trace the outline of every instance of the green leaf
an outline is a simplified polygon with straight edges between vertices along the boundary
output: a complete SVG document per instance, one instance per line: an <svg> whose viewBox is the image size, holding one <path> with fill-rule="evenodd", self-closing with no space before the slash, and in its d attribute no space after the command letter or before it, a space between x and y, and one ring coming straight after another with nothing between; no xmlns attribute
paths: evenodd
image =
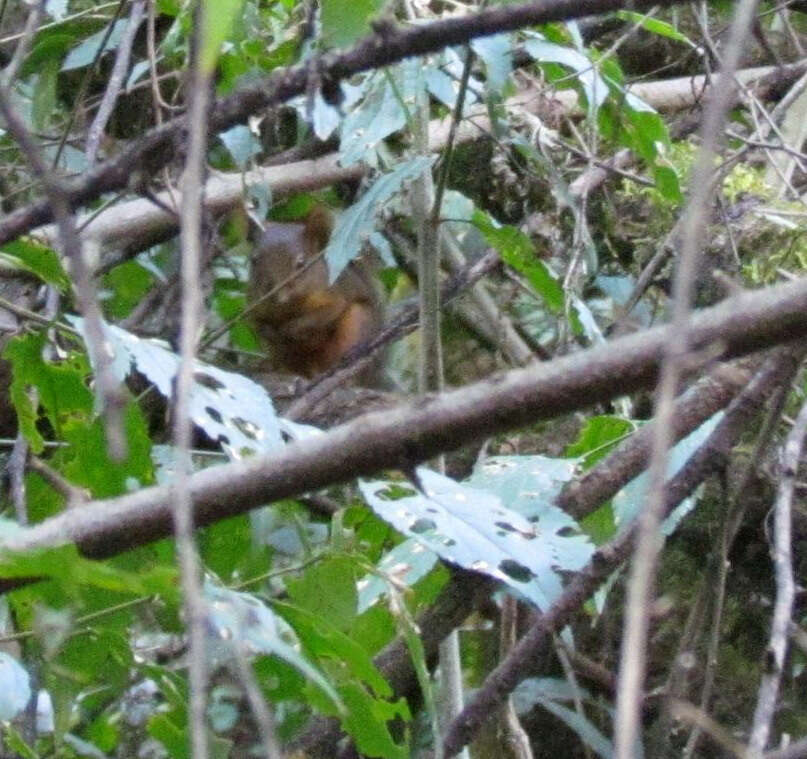
<svg viewBox="0 0 807 759"><path fill-rule="evenodd" d="M573 70L588 103L590 108L598 109L609 95L609 89L605 81L599 74L597 68L587 56L571 47L548 42L535 33L528 33L528 38L524 44L525 51L535 60L540 63L554 63Z"/></svg>
<svg viewBox="0 0 807 759"><path fill-rule="evenodd" d="M57 80L59 72L59 60L55 58L48 61L39 69L31 105L31 117L34 128L43 132L49 124L50 117L56 107L57 101Z"/></svg>
<svg viewBox="0 0 807 759"><path fill-rule="evenodd" d="M580 523L582 529L597 547L614 537L616 530L616 523L614 517L613 509L610 500L598 508L593 512L582 519Z"/></svg>
<svg viewBox="0 0 807 759"><path fill-rule="evenodd" d="M129 23L128 19L120 19L114 22L112 30L107 40L107 27L88 37L70 52L65 59L61 67L61 71L67 71L86 66L93 62L105 39L104 52L117 48Z"/></svg>
<svg viewBox="0 0 807 759"><path fill-rule="evenodd" d="M335 228L325 252L325 257L328 264L330 281L334 282L344 268L359 254L361 248L374 226L376 209L390 199L404 184L430 169L432 158L427 156L417 158L398 164L393 171L382 175L362 195L360 200L340 215Z"/></svg>
<svg viewBox="0 0 807 759"><path fill-rule="evenodd" d="M265 573L270 567L268 553L253 531L250 515L241 515L211 524L199 533L199 548L205 567L222 579L235 581Z"/></svg>
<svg viewBox="0 0 807 759"><path fill-rule="evenodd" d="M328 620L330 624L343 631L348 630L357 613L357 593L356 589L357 571L356 562L346 557L335 557L310 565L299 579L287 579L286 586L290 599L300 607L313 614Z"/></svg>
<svg viewBox="0 0 807 759"><path fill-rule="evenodd" d="M664 165L656 165L653 169L653 173L657 189L666 200L675 203L682 203L683 197L677 173L672 167Z"/></svg>
<svg viewBox="0 0 807 759"><path fill-rule="evenodd" d="M75 683L80 683L86 687L101 684L116 691L120 690L128 684L133 660L132 652L125 633L121 634L93 627L88 633L75 635L66 640L57 660L60 669Z"/></svg>
<svg viewBox="0 0 807 759"><path fill-rule="evenodd" d="M157 714L149 719L147 729L149 735L162 744L172 759L190 759L187 730L187 719L172 719L172 715Z"/></svg>
<svg viewBox="0 0 807 759"><path fill-rule="evenodd" d="M0 542L0 577L7 579L36 577L52 580L58 587L63 600L78 597L80 590L90 588L136 597L147 596L158 592L176 602L178 590L175 586L176 570L172 567L159 566L149 571L130 572L119 569L109 562L91 561L80 556L75 545L71 544L50 549L20 553L4 550Z"/></svg>
<svg viewBox="0 0 807 759"><path fill-rule="evenodd" d="M39 754L25 742L19 732L15 729L13 725L6 725L3 729L5 747L14 754L24 759L39 759Z"/></svg>
<svg viewBox="0 0 807 759"><path fill-rule="evenodd" d="M60 61L71 47L76 43L76 35L64 32L61 28L57 27L47 33L43 32L38 35L36 40L20 71L20 78L25 79L38 72L52 61Z"/></svg>
<svg viewBox="0 0 807 759"><path fill-rule="evenodd" d="M397 743L391 734L388 724L391 720L398 718L408 721L411 717L405 700L401 699L395 704L374 699L359 683L344 683L339 689L340 696L347 707L348 712L342 723L344 728L353 738L360 754L391 759L408 759L411 755L407 742Z"/></svg>
<svg viewBox="0 0 807 759"><path fill-rule="evenodd" d="M290 640L291 630L282 618L258 599L250 594L233 591L206 580L204 587L204 595L209 604L209 626L212 633L209 637L209 656L223 664L235 655L243 655L244 650L275 655L295 667L320 689L340 710L342 706L338 695L329 681L298 649ZM241 647L235 654L231 649L233 645Z"/></svg>
<svg viewBox="0 0 807 759"><path fill-rule="evenodd" d="M512 71L513 65L512 51L513 47L512 36L506 33L502 33L474 39L470 43L472 49L485 65L487 88L494 93L500 94L505 86Z"/></svg>
<svg viewBox="0 0 807 759"><path fill-rule="evenodd" d="M125 318L151 288L154 282L154 275L136 261L128 261L111 269L103 278L105 288L108 292L104 293L104 306L108 315L116 319Z"/></svg>
<svg viewBox="0 0 807 759"><path fill-rule="evenodd" d="M223 43L230 33L236 17L241 11L243 0L204 0L204 26L202 40L202 47L200 64L204 73L209 74L214 70Z"/></svg>
<svg viewBox="0 0 807 759"><path fill-rule="evenodd" d="M582 458L583 469L588 469L611 452L625 437L635 431L636 425L630 421L620 417L603 415L587 418L580 432L576 441L567 447L564 455L574 458Z"/></svg>
<svg viewBox="0 0 807 759"><path fill-rule="evenodd" d="M434 568L438 561L438 555L424 547L420 541L410 538L401 543L386 554L376 568L375 572L364 577L359 584L358 610L360 614L368 609L383 595L388 592L388 581L381 575L387 575L398 584L411 587Z"/></svg>
<svg viewBox="0 0 807 759"><path fill-rule="evenodd" d="M615 13L616 17L642 27L647 31L655 34L675 41L684 43L694 49L697 47L692 40L669 23L657 18L647 16L636 12L624 10L620 10Z"/></svg>
<svg viewBox="0 0 807 759"><path fill-rule="evenodd" d="M321 11L322 35L326 45L332 47L345 47L352 44L370 31L370 20L375 13L383 7L385 0L321 0Z"/></svg>
<svg viewBox="0 0 807 759"><path fill-rule="evenodd" d="M65 292L70 286L70 280L63 268L59 257L52 248L43 245L31 238L23 238L4 244L0 250L0 255L5 261L18 268L36 275L46 283L57 287L61 292Z"/></svg>
<svg viewBox="0 0 807 759"><path fill-rule="evenodd" d="M556 315L563 313L564 307L564 295L562 286L537 255L531 242L527 236L515 227L495 224L492 218L480 210L475 210L473 216L472 222L480 230L486 241L500 253L502 260L527 278L534 289L542 298L549 309Z"/></svg>
<svg viewBox="0 0 807 759"><path fill-rule="evenodd" d="M11 338L2 355L12 363L12 380L10 391L12 402L17 412L20 428L35 453L42 453L44 442L36 427L36 412L28 396L27 389L34 386L38 391L39 399L56 433L60 435L65 425L71 418L86 419L92 414L93 396L84 383L88 372L82 358L75 356L58 364L43 361L42 353L46 340L45 334L30 334Z"/></svg>
<svg viewBox="0 0 807 759"><path fill-rule="evenodd" d="M379 698L388 698L392 696L392 689L376 667L369 653L349 636L333 625L328 617L287 604L276 602L274 608L294 629L305 649L318 658L328 659L341 663L334 675L345 681L359 681L370 687Z"/></svg>
<svg viewBox="0 0 807 759"><path fill-rule="evenodd" d="M236 165L241 170L245 170L249 164L250 160L262 151L261 145L257 138L247 126L243 125L237 125L217 135L227 149Z"/></svg>
<svg viewBox="0 0 807 759"><path fill-rule="evenodd" d="M647 470L629 483L616 494L612 500L616 524L621 527L636 519L646 502L649 477ZM670 450L667 463L667 477L671 478L681 469L688 459L707 439L724 415L721 410L707 420L687 436L681 440ZM683 517L693 508L695 501L694 497L685 498L663 524L662 530L665 535L671 534Z"/></svg>
<svg viewBox="0 0 807 759"><path fill-rule="evenodd" d="M64 426L64 438L72 447L58 453L55 459L62 464L62 470L71 482L87 488L95 498L111 497L144 487L154 482L153 466L150 454L151 443L146 422L137 404L130 402L123 415L124 432L127 443L127 456L121 462L110 457L107 444L104 420L99 418L91 422L75 422Z"/></svg>
<svg viewBox="0 0 807 759"><path fill-rule="evenodd" d="M341 122L340 164L347 166L363 161L373 165L387 162L387 158L380 145L385 138L402 129L410 118L413 105L417 103L426 85L426 79L417 59L407 59L396 65L370 75L359 85L363 96L359 107L354 107ZM327 136L337 125L338 115L332 107L324 105L320 112L314 114L322 123L318 131L320 137Z"/></svg>
<svg viewBox="0 0 807 759"><path fill-rule="evenodd" d="M517 713L522 714L529 712L535 705L539 705L558 718L577 734L579 738L603 759L613 759L613 746L587 718L584 714L564 706L561 702L573 702L579 698L586 703L596 703L595 699L583 689L576 685L572 687L566 681L555 678L543 677L545 678L528 678L518 685L513 695Z"/></svg>

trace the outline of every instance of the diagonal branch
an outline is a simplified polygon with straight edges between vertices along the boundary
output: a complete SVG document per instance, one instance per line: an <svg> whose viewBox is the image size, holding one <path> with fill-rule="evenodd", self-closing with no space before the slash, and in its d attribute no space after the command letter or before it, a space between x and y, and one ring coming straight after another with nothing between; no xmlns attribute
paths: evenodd
<svg viewBox="0 0 807 759"><path fill-rule="evenodd" d="M481 725L492 715L518 683L531 673L531 664L551 633L560 631L606 578L631 555L638 530L635 522L608 543L599 547L585 567L576 574L563 593L537 621L506 658L491 672L447 731L444 742L445 757L452 756L469 743ZM763 405L769 394L779 383L789 364L789 353L784 349L769 360L748 386L731 404L723 418L709 437L692 455L676 475L665 483L663 516L667 515L709 475L719 467Z"/></svg>
<svg viewBox="0 0 807 759"><path fill-rule="evenodd" d="M431 398L419 399L391 410L367 415L315 438L290 445L277 453L200 471L190 478L195 524L205 525L273 501L311 491L358 476L367 476L389 467L410 468L414 464L477 439L649 387L655 382L669 327L660 327L547 363L516 370L473 385ZM93 502L6 538L0 546L13 550L27 550L75 542L88 555L102 558L171 534L171 488L159 485L109 500ZM807 278L729 299L718 306L701 311L692 321L691 344L694 350L720 351L723 358L732 358L780 343L807 338Z"/></svg>

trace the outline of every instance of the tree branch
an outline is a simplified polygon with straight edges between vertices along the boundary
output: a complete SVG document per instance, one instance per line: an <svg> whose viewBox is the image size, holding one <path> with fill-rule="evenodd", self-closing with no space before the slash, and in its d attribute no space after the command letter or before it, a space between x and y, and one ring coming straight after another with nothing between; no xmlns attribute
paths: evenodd
<svg viewBox="0 0 807 759"><path fill-rule="evenodd" d="M385 29L361 39L351 50L339 55L326 55L305 64L278 71L217 101L211 109L208 133L213 134L244 122L248 116L266 108L274 107L308 90L312 69L330 87L355 74L395 63L409 57L431 53L480 37L524 27L620 10L627 4L624 0L545 0L521 5L497 7L477 13L407 28ZM152 175L172 161L184 139L186 124L185 117L181 116L153 129L117 156L87 172L79 179L66 185L66 195L71 208L75 209L107 192L119 191L129 186L132 178ZM0 224L0 244L10 241L38 226L54 220L48 200L42 200L10 213ZM629 5L637 11L677 4L683 0L635 0Z"/></svg>
<svg viewBox="0 0 807 759"><path fill-rule="evenodd" d="M547 363L516 370L437 397L416 400L387 411L366 415L321 436L288 446L277 453L202 470L190 478L196 524L205 525L273 501L311 491L358 476L369 476L386 467L409 467L467 442L575 410L653 385L670 327L659 327ZM171 534L171 488L159 485L109 500L97 501L3 539L0 549L28 550L74 542L88 555L103 558ZM807 337L807 278L732 298L713 308L703 310L692 320L691 335L693 350L719 350L722 358L732 358L780 343Z"/></svg>
<svg viewBox="0 0 807 759"><path fill-rule="evenodd" d="M560 631L603 581L630 556L637 535L637 525L635 521L630 528L624 530L608 543L599 547L585 567L577 573L561 595L546 612L539 615L537 621L506 658L490 673L459 716L454 720L445 737L444 750L446 757L453 756L472 739L478 729L496 710L518 683L530 674L531 666L549 634ZM712 472L719 467L763 405L769 394L787 371L787 355L781 353L771 359L748 386L732 403L723 418L709 437L692 455L676 475L665 483L663 515L667 515Z"/></svg>

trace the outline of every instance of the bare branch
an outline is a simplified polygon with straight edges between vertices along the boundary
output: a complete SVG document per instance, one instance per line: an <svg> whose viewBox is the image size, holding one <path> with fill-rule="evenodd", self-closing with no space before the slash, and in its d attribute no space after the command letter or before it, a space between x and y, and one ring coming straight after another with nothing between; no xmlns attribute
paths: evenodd
<svg viewBox="0 0 807 759"><path fill-rule="evenodd" d="M630 555L638 530L635 522L632 527L624 530L613 540L597 549L588 564L575 575L562 594L545 613L538 615L537 621L502 663L493 670L448 731L444 744L445 756L451 756L470 741L476 732L520 681L530 674L532 665L549 634L560 631L603 581ZM705 479L731 450L764 403L768 392L780 382L787 356L782 352L771 359L742 393L734 400L723 418L705 443L700 446L676 475L666 482L662 515L666 516Z"/></svg>
<svg viewBox="0 0 807 759"><path fill-rule="evenodd" d="M751 759L761 756L767 742L776 703L776 698L783 669L788 638L788 627L790 623L795 595L795 587L792 560L792 504L798 468L807 431L807 404L804 403L782 450L781 475L774 510L774 541L772 549L776 583L776 592L770 636L765 658L765 672L761 680L748 749Z"/></svg>
<svg viewBox="0 0 807 759"><path fill-rule="evenodd" d="M280 452L199 471L190 478L197 526L207 524L276 500L315 490L357 476L370 475L388 466L408 466L486 436L574 410L646 387L655 381L664 344L669 338L669 327L658 327L561 359L516 370L467 387L363 417L303 443L289 445ZM6 539L0 546L13 550L27 550L74 542L89 555L103 557L171 534L172 489L159 486L92 504L52 518ZM758 292L746 293L699 313L692 323L690 335L693 349L719 345L727 359L776 344L807 337L807 278Z"/></svg>

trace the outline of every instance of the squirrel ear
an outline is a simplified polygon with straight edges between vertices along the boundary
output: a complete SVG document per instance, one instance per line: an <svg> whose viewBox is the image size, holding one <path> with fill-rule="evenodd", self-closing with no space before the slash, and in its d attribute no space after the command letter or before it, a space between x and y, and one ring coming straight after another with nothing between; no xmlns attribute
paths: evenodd
<svg viewBox="0 0 807 759"><path fill-rule="evenodd" d="M335 224L335 220L332 212L325 205L315 205L305 219L305 232L307 239L314 243L316 253L325 248L329 240Z"/></svg>

